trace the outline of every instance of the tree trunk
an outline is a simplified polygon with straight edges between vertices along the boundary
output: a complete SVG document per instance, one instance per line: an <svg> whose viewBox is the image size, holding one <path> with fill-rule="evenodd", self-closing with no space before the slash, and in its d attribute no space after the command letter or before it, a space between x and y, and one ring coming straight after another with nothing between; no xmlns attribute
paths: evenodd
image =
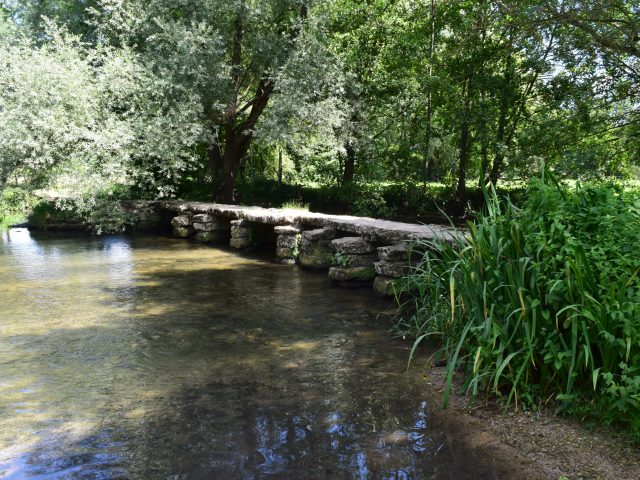
<svg viewBox="0 0 640 480"><path fill-rule="evenodd" d="M279 147L278 152L278 166L277 179L277 183L278 189L280 189L282 185L283 165L283 156L282 149L283 148Z"/></svg>
<svg viewBox="0 0 640 480"><path fill-rule="evenodd" d="M345 161L343 173L342 184L345 185L352 183L353 181L355 170L356 154L355 149L351 143L347 143L345 150L346 150Z"/></svg>
<svg viewBox="0 0 640 480"><path fill-rule="evenodd" d="M462 111L459 147L459 160L458 181L456 191L456 207L462 211L466 200L466 178L470 141L470 114L472 98L471 89L469 85L470 81L467 79L465 104Z"/></svg>
<svg viewBox="0 0 640 480"><path fill-rule="evenodd" d="M224 135L222 143L216 143L210 147L209 157L214 183L214 199L218 202L231 203L235 201L234 194L234 184L244 158L252 142L256 124L265 110L273 93L275 86L268 72L264 72L256 88L253 97L242 106L239 105L238 91L250 89L244 86L245 76L243 72L242 48L245 10L246 1L242 0L235 20L233 42L231 56L231 82L234 92L230 99L225 111L220 117L213 115L213 122ZM296 24L289 33L292 41L300 34L300 24ZM300 10L299 19L304 20L308 13L306 5L303 5Z"/></svg>

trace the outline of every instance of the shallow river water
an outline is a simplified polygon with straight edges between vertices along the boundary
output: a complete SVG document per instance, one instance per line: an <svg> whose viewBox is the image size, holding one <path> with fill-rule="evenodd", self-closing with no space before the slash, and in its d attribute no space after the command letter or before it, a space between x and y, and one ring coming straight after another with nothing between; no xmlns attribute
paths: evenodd
<svg viewBox="0 0 640 480"><path fill-rule="evenodd" d="M390 338L388 321L376 315L391 305L366 290L343 290L331 286L326 275L278 265L258 256L249 257L233 252L162 237L73 237L30 233L22 228L1 233L0 253L0 479L121 479L394 478L492 478L490 469L459 446L425 390L426 383L406 374L407 344Z"/></svg>

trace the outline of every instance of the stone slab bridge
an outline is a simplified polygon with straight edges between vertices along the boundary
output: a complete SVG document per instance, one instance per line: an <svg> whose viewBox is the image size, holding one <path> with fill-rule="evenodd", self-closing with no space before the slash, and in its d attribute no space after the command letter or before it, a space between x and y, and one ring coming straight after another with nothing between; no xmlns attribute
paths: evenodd
<svg viewBox="0 0 640 480"><path fill-rule="evenodd" d="M411 256L412 245L419 241L430 240L454 242L460 232L449 226L413 224L361 217L315 213L296 209L281 209L181 201L156 201L149 205L166 225L170 222L174 236L205 243L228 243L232 248L243 249L262 244L274 244L276 261L287 264L298 264L306 268L327 269L331 280L344 285L373 284L375 291L384 295L393 295L395 281L405 275L412 265Z"/></svg>

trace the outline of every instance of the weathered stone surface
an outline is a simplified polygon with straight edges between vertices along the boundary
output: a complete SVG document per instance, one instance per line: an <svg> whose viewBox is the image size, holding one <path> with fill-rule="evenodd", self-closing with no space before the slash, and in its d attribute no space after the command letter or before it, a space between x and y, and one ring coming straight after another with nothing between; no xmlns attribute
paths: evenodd
<svg viewBox="0 0 640 480"><path fill-rule="evenodd" d="M210 214L195 214L192 219L194 223L213 223L217 221L216 217Z"/></svg>
<svg viewBox="0 0 640 480"><path fill-rule="evenodd" d="M220 242L226 240L227 236L224 232L218 231L205 231L201 232L197 232L194 237L195 240L205 243Z"/></svg>
<svg viewBox="0 0 640 480"><path fill-rule="evenodd" d="M182 227L178 226L180 227L174 227L173 230L173 235L180 238L185 238L189 237L193 235L195 231L194 231L193 227L189 226Z"/></svg>
<svg viewBox="0 0 640 480"><path fill-rule="evenodd" d="M229 228L216 222L201 223L193 222L193 226L196 231L207 232L212 231L229 230Z"/></svg>
<svg viewBox="0 0 640 480"><path fill-rule="evenodd" d="M278 247L287 248L298 248L300 243L300 235L292 235L294 236L286 235L279 235L276 242Z"/></svg>
<svg viewBox="0 0 640 480"><path fill-rule="evenodd" d="M375 271L373 266L363 267L333 267L329 269L328 275L330 279L338 282L355 281L361 282L372 280L375 276Z"/></svg>
<svg viewBox="0 0 640 480"><path fill-rule="evenodd" d="M229 244L232 248L241 249L246 248L252 245L252 243L249 237L232 237Z"/></svg>
<svg viewBox="0 0 640 480"><path fill-rule="evenodd" d="M230 222L231 236L232 238L249 237L251 234L251 223L244 220L235 220Z"/></svg>
<svg viewBox="0 0 640 480"><path fill-rule="evenodd" d="M284 247L279 247L279 245L276 249L276 256L280 258L289 258L294 259L296 258L298 253L298 249L296 248Z"/></svg>
<svg viewBox="0 0 640 480"><path fill-rule="evenodd" d="M319 229L304 231L302 234L302 242L310 243L314 243L322 241L327 241L327 246L330 241L336 238L337 234L336 229L326 227Z"/></svg>
<svg viewBox="0 0 640 480"><path fill-rule="evenodd" d="M278 226L274 227L274 232L277 234L275 235L293 236L297 235L301 233L301 229L293 226L285 225L287 226Z"/></svg>
<svg viewBox="0 0 640 480"><path fill-rule="evenodd" d="M380 295L387 296L393 296L396 294L398 279L391 277L377 275L374 280L373 287L374 291Z"/></svg>
<svg viewBox="0 0 640 480"><path fill-rule="evenodd" d="M302 266L311 268L324 269L331 267L335 264L334 254L327 245L312 244L305 249L300 251L299 256L299 262Z"/></svg>
<svg viewBox="0 0 640 480"><path fill-rule="evenodd" d="M337 236L337 231L330 228L324 228L322 229L312 230L303 232L301 236L299 261L302 266L313 268L329 268L335 264L334 252L331 249L331 241Z"/></svg>
<svg viewBox="0 0 640 480"><path fill-rule="evenodd" d="M192 225L192 219L191 215L181 215L174 217L171 221L171 226L176 227L187 227L191 225Z"/></svg>
<svg viewBox="0 0 640 480"><path fill-rule="evenodd" d="M410 272L411 268L410 264L407 262L403 262L379 261L374 264L375 270L378 275L382 275L390 277L400 278L406 275Z"/></svg>
<svg viewBox="0 0 640 480"><path fill-rule="evenodd" d="M379 259L382 261L408 261L410 252L411 252L413 242L405 241L406 242L401 242L394 245L388 246L379 247L377 250Z"/></svg>
<svg viewBox="0 0 640 480"><path fill-rule="evenodd" d="M342 254L363 254L375 252L375 246L361 237L345 237L336 239L331 242L332 249L336 252Z"/></svg>
<svg viewBox="0 0 640 480"><path fill-rule="evenodd" d="M457 230L449 226L413 224L376 219L342 215L331 215L292 209L268 209L257 207L195 202L173 201L157 201L152 204L165 211L178 212L209 213L218 216L234 219L243 219L253 222L272 225L301 225L307 228L329 227L355 235L361 236L370 241L382 244L390 245L407 240L441 240L453 242L457 239L463 239L465 235L464 231Z"/></svg>
<svg viewBox="0 0 640 480"><path fill-rule="evenodd" d="M336 262L338 265L346 267L369 267L373 268L373 263L377 261L377 256L375 253L369 254L342 254L339 253L335 254Z"/></svg>

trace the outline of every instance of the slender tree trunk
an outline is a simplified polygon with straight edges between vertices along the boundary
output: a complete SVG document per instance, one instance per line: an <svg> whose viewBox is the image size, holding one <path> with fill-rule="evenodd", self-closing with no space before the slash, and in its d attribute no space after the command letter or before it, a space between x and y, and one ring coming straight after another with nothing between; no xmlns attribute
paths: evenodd
<svg viewBox="0 0 640 480"><path fill-rule="evenodd" d="M459 144L459 160L458 181L456 191L456 206L460 209L464 208L464 204L466 200L466 179L468 159L471 139L470 138L470 117L472 101L472 94L470 86L470 80L467 80L464 89L466 91L464 108L462 110L460 135Z"/></svg>
<svg viewBox="0 0 640 480"><path fill-rule="evenodd" d="M350 142L346 144L345 151L346 149L345 162L343 172L342 184L345 185L352 183L354 178L356 157L356 153L355 149Z"/></svg>
<svg viewBox="0 0 640 480"><path fill-rule="evenodd" d="M429 65L428 72L429 84L427 102L426 122L425 133L424 176L423 174L423 190L426 191L427 183L431 176L430 171L432 167L431 147L433 104L432 100L433 94L432 78L433 72L433 62L435 46L435 0L431 0L431 9L430 13L431 19L431 31L430 42Z"/></svg>
<svg viewBox="0 0 640 480"><path fill-rule="evenodd" d="M283 156L282 149L283 148L279 147L278 152L278 166L277 179L277 183L278 189L280 189L282 185L283 165Z"/></svg>
<svg viewBox="0 0 640 480"><path fill-rule="evenodd" d="M214 199L219 202L230 203L234 201L234 185L240 167L253 139L253 132L256 124L265 110L273 93L275 86L266 70L257 86L253 98L240 108L238 104L239 91L246 88L244 81L242 58L242 44L244 36L244 17L246 13L246 1L242 0L235 20L233 42L231 56L231 82L233 89L233 93L225 111L221 118L215 118L214 123L224 135L223 142L211 147L209 156L214 180ZM300 32L300 26L296 25L290 32L290 37L293 42ZM299 14L300 20L304 20L308 13L307 5L302 5Z"/></svg>

